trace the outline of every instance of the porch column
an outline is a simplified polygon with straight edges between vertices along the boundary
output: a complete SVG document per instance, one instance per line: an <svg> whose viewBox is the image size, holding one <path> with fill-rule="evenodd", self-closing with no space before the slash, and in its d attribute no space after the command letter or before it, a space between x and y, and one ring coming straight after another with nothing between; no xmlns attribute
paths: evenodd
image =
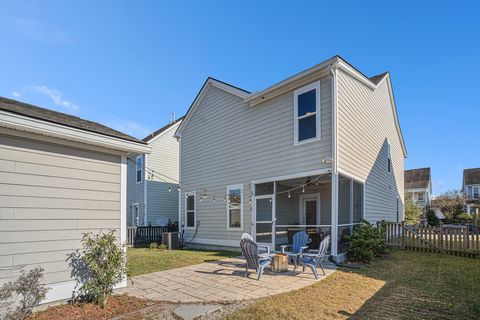
<svg viewBox="0 0 480 320"><path fill-rule="evenodd" d="M335 257L337 256L338 236L338 173L332 171L331 182L332 191L331 193L332 197L331 202L331 211L332 215L331 220L331 254Z"/></svg>

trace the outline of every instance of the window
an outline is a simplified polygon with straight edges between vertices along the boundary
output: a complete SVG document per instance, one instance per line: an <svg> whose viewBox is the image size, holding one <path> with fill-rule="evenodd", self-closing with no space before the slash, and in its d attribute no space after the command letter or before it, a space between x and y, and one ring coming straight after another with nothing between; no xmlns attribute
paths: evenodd
<svg viewBox="0 0 480 320"><path fill-rule="evenodd" d="M132 205L132 215L133 225L135 226L139 226L140 224L139 203L135 203L133 204Z"/></svg>
<svg viewBox="0 0 480 320"><path fill-rule="evenodd" d="M400 212L399 199L397 196L396 203L396 222L400 222Z"/></svg>
<svg viewBox="0 0 480 320"><path fill-rule="evenodd" d="M242 229L243 211L243 185L235 185L233 186L228 186L227 189L227 229Z"/></svg>
<svg viewBox="0 0 480 320"><path fill-rule="evenodd" d="M186 194L185 207L186 208L185 225L186 228L195 228L196 224L196 212L195 208L196 204L196 195L193 191L192 193L188 193Z"/></svg>
<svg viewBox="0 0 480 320"><path fill-rule="evenodd" d="M424 201L424 193L417 193L417 200L420 201Z"/></svg>
<svg viewBox="0 0 480 320"><path fill-rule="evenodd" d="M143 168L142 160L142 156L137 156L136 159L136 182L138 183L142 182L142 166Z"/></svg>
<svg viewBox="0 0 480 320"><path fill-rule="evenodd" d="M319 140L320 136L320 82L316 82L294 91L294 143L295 145L311 141Z"/></svg>
<svg viewBox="0 0 480 320"><path fill-rule="evenodd" d="M480 187L478 186L474 187L473 188L473 198L476 199L480 197Z"/></svg>
<svg viewBox="0 0 480 320"><path fill-rule="evenodd" d="M391 154L390 145L387 141L387 172L390 173L391 173L391 165L392 167L391 158Z"/></svg>

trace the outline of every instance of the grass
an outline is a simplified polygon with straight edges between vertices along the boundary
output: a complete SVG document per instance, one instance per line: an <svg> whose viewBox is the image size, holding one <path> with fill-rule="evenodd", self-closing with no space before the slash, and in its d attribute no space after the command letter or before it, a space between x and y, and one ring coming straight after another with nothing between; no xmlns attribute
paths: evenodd
<svg viewBox="0 0 480 320"><path fill-rule="evenodd" d="M215 261L230 257L238 256L239 252L219 251L195 250L154 250L147 248L127 248L127 267L129 276L134 276L159 271L182 267L210 261Z"/></svg>
<svg viewBox="0 0 480 320"><path fill-rule="evenodd" d="M480 259L476 259L422 252L402 251L394 251L391 255L376 261L370 266L361 270L340 269L330 277L312 286L295 291L261 299L244 309L238 311L227 318L232 320L247 319L477 319L480 312L480 300L477 295L480 290Z"/></svg>

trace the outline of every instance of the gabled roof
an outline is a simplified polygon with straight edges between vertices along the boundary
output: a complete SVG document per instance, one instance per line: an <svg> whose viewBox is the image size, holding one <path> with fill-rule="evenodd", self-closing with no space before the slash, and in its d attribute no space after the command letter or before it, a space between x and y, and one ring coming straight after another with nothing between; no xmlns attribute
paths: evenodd
<svg viewBox="0 0 480 320"><path fill-rule="evenodd" d="M464 169L463 176L463 183L464 187L466 185L480 184L480 168L473 168L469 169Z"/></svg>
<svg viewBox="0 0 480 320"><path fill-rule="evenodd" d="M142 139L144 142L148 143L150 142L160 135L165 132L169 129L178 124L184 119L184 116L183 116L178 119L173 121L170 123L159 129Z"/></svg>
<svg viewBox="0 0 480 320"><path fill-rule="evenodd" d="M421 168L417 169L405 170L404 175L405 185L405 189L427 188L429 185L431 177L431 170L428 166L428 168Z"/></svg>
<svg viewBox="0 0 480 320"><path fill-rule="evenodd" d="M394 115L396 131L397 131L404 156L407 157L407 152L399 122L394 96L389 73L387 72L369 78L359 71L340 56L337 55L275 84L265 89L258 92L252 93L248 91L210 77L205 82L186 114L185 119L176 132L176 136L180 137L184 127L186 126L191 115L202 99L210 86L214 86L243 98L243 100L253 106L272 98L282 93L286 90L290 90L295 87L299 87L301 83L315 76L320 72L324 72L327 68L331 68L335 67L340 68L354 77L374 91L383 81L387 81L392 109Z"/></svg>
<svg viewBox="0 0 480 320"><path fill-rule="evenodd" d="M62 125L87 131L92 132L133 142L145 144L144 142L121 132L108 127L101 124L63 113L47 109L11 99L0 97L0 110L28 117Z"/></svg>

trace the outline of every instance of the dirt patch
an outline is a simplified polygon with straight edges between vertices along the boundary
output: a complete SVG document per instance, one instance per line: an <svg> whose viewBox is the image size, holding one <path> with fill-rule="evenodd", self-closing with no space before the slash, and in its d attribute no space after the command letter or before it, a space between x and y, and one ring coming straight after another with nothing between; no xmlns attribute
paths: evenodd
<svg viewBox="0 0 480 320"><path fill-rule="evenodd" d="M115 295L109 299L107 305L103 309L96 304L83 302L84 303L67 304L48 307L46 310L37 312L27 319L32 320L53 320L60 319L64 320L68 319L77 320L107 320L122 315L131 313L136 310L142 309L155 303L151 301L126 295Z"/></svg>

